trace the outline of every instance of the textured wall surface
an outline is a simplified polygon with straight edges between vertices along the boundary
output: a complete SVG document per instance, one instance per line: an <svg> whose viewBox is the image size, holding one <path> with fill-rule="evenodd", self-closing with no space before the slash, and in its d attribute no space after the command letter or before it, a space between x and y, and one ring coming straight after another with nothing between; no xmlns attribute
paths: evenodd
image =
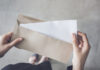
<svg viewBox="0 0 100 70"><path fill-rule="evenodd" d="M0 0L0 35L4 33L8 32L12 30L14 25L15 25L18 14L23 14L37 18L39 18L45 20L53 20L76 19L78 20L78 30L82 31L83 32L87 33L91 46L91 50L85 66L85 70L100 70L100 37L100 18L100 0ZM29 55L30 57L32 53L27 51L21 50L14 48L12 48L4 57L0 59L0 69L4 67L5 65L18 63L19 62L27 62ZM52 65L54 70L65 70L65 66L62 64L55 62L54 61Z"/></svg>

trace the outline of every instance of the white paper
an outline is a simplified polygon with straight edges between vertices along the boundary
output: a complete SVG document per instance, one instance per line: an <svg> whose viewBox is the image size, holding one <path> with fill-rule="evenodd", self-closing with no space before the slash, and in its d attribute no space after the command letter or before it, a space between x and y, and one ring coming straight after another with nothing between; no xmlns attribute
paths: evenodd
<svg viewBox="0 0 100 70"><path fill-rule="evenodd" d="M24 24L20 24L20 26L33 30L47 35L53 37L67 42L72 43L72 33L77 33L77 21L75 20L64 20L60 21L50 21L46 22L32 23Z"/></svg>

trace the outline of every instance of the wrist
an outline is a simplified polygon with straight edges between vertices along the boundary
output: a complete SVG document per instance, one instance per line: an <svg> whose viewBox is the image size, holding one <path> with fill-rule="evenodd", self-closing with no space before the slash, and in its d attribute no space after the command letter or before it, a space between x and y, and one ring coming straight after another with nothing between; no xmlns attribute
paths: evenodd
<svg viewBox="0 0 100 70"><path fill-rule="evenodd" d="M73 70L84 70L84 65L82 64L76 64L78 65L74 64L73 65Z"/></svg>
<svg viewBox="0 0 100 70"><path fill-rule="evenodd" d="M77 61L78 62L73 62L73 70L84 70L84 62L80 61L79 62Z"/></svg>

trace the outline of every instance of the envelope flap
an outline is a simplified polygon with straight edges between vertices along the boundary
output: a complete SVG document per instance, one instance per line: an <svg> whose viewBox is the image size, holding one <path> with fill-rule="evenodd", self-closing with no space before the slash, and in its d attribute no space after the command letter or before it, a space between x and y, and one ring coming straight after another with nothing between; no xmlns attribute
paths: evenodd
<svg viewBox="0 0 100 70"><path fill-rule="evenodd" d="M37 22L43 22L43 20L38 19L26 16L22 15L19 15L17 20L18 24L24 24Z"/></svg>

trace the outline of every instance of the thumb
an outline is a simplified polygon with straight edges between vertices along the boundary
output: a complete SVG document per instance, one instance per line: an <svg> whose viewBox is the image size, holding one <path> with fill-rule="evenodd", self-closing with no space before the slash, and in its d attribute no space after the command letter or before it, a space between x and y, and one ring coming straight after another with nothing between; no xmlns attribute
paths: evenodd
<svg viewBox="0 0 100 70"><path fill-rule="evenodd" d="M8 47L9 45L9 49L10 48L21 42L23 39L24 38L18 38L16 39L10 43L9 43Z"/></svg>

